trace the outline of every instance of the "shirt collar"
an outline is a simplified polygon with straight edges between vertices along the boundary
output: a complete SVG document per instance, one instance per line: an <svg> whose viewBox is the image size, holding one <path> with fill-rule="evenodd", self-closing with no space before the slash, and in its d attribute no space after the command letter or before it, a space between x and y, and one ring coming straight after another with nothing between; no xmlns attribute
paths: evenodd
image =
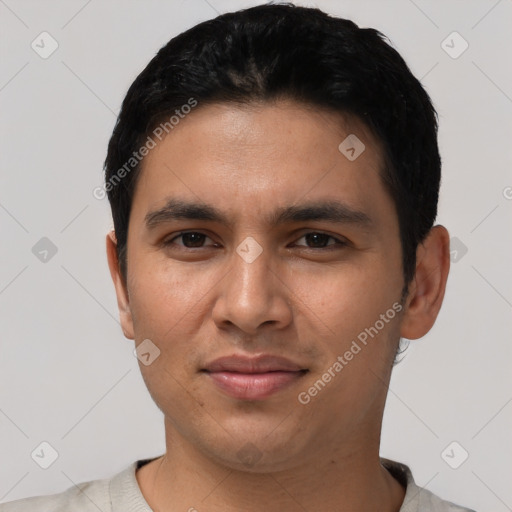
<svg viewBox="0 0 512 512"><path fill-rule="evenodd" d="M124 470L113 477L110 482L110 496L112 508L112 512L152 512L141 491L136 478L136 470L142 466L158 458L152 458L138 460L134 462ZM419 494L421 490L415 483L411 472L408 466L385 458L381 458L381 463L389 472L406 490L404 501L399 512L417 512L417 507Z"/></svg>

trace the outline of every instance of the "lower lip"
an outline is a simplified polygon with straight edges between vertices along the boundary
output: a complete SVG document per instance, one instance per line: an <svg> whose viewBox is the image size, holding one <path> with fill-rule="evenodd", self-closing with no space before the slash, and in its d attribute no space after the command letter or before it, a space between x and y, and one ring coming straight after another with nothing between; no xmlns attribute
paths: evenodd
<svg viewBox="0 0 512 512"><path fill-rule="evenodd" d="M217 372L207 373L216 385L223 391L230 396L238 399L249 400L262 400L283 389L299 379L305 373L301 371L292 372L290 371L273 371L275 372L257 373Z"/></svg>

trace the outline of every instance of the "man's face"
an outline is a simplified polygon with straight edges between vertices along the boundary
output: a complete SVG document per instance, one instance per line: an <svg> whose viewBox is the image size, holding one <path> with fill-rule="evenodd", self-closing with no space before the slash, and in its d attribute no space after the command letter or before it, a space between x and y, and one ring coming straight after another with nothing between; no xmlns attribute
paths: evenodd
<svg viewBox="0 0 512 512"><path fill-rule="evenodd" d="M400 324L399 303L403 282L398 221L392 201L378 175L382 164L380 147L360 122L290 102L244 107L223 104L198 107L146 156L133 200L128 234L127 281L130 314L123 324L125 333L139 344L148 338L161 352L150 365L139 365L151 395L165 416L167 432L226 465L258 471L293 467L340 449L349 454L378 439L390 370L398 342ZM350 133L366 145L357 159L358 145L353 152L354 138L338 148ZM240 356L217 366L212 363L220 357ZM287 365L271 357L286 358Z"/></svg>

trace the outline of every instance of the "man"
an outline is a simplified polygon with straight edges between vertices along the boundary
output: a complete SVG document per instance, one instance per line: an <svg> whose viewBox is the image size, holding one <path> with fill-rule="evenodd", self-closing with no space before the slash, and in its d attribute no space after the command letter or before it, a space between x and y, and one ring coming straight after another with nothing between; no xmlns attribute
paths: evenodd
<svg viewBox="0 0 512 512"><path fill-rule="evenodd" d="M432 328L442 303L449 267L449 236L445 227L435 225L440 175L436 114L428 96L396 51L374 29L360 29L350 21L330 17L320 11L286 5L268 5L223 15L189 29L164 46L130 87L107 150L105 188L111 204L115 230L107 235L107 253L125 336L135 341L147 389L165 416L166 453L159 458L137 461L112 479L90 482L57 495L27 499L1 506L3 512L38 510L160 511L353 511L408 512L468 510L449 503L416 486L408 467L379 457L380 432L389 379L401 337L416 340Z"/></svg>

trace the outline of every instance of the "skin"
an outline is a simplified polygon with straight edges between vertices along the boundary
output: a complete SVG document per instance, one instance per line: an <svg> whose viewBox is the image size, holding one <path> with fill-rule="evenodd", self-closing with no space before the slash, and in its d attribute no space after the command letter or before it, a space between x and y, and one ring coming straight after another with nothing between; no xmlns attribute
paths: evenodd
<svg viewBox="0 0 512 512"><path fill-rule="evenodd" d="M449 267L449 234L443 226L435 226L417 250L417 269L402 310L306 405L300 404L298 394L309 389L349 348L360 332L371 326L400 299L403 283L398 221L394 205L381 180L382 153L380 145L360 121L280 99L277 103L237 106L224 104L200 105L146 156L133 200L128 233L126 283L119 271L114 233L107 234L107 252L125 336L138 344L149 338L162 352L149 366L139 365L148 390L165 417L166 454L137 471L137 481L150 507L161 512L196 509L200 512L329 510L397 512L403 501L405 490L378 461L381 425L392 364L400 336L415 340L431 329L442 303ZM237 400L221 392L201 369L215 358L236 353L282 355L309 371L289 386L260 401ZM338 201L369 216L370 224L313 220L272 225L267 219L276 208L330 200ZM222 211L230 224L190 219L167 220L149 229L144 220L149 213L163 207L170 198L205 203ZM350 162L337 147L352 132L365 144L365 152ZM251 264L243 260L235 249L248 237L253 237L263 250ZM250 465L237 454L244 446L260 456ZM185 230L207 235L192 239L178 236ZM322 233L332 237L313 237L307 233Z"/></svg>

